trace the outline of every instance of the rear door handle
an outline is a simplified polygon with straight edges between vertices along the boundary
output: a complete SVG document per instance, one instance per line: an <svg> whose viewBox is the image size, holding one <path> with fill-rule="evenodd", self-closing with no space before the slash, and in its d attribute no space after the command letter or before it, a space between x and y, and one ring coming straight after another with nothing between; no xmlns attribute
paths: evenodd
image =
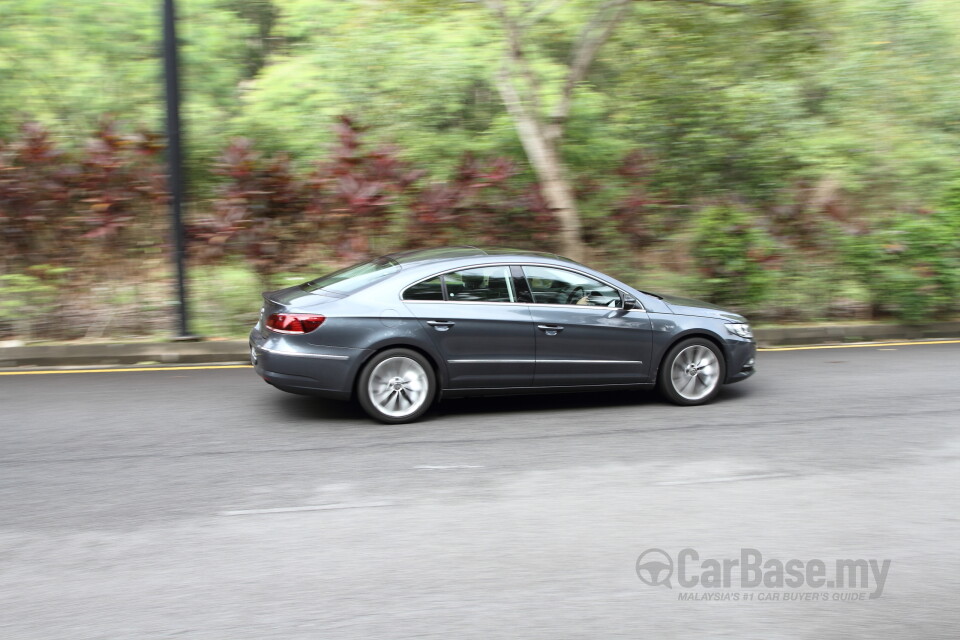
<svg viewBox="0 0 960 640"><path fill-rule="evenodd" d="M439 320L430 320L426 323L434 328L439 331L447 331L456 324L451 321Z"/></svg>
<svg viewBox="0 0 960 640"><path fill-rule="evenodd" d="M538 329L545 332L547 336L552 336L556 335L560 332L563 331L564 327L560 325L547 325L541 324L536 326Z"/></svg>

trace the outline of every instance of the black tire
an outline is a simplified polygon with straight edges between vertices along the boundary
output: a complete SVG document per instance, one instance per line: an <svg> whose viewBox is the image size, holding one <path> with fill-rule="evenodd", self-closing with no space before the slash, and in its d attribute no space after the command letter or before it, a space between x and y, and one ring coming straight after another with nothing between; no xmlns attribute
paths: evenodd
<svg viewBox="0 0 960 640"><path fill-rule="evenodd" d="M658 376L658 389L672 403L684 406L702 405L714 399L719 392L726 375L726 367L723 353L717 345L708 339L695 337L680 341L668 351L661 364Z"/></svg>
<svg viewBox="0 0 960 640"><path fill-rule="evenodd" d="M358 401L366 413L374 419L387 424L401 424L415 421L429 409L436 395L437 388L436 375L430 362L422 355L409 349L395 348L374 355L363 367L357 381L356 392Z"/></svg>

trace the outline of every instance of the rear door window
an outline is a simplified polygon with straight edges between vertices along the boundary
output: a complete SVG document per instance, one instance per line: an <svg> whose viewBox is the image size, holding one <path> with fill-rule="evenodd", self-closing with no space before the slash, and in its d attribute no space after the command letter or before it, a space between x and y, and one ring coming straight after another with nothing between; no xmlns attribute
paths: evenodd
<svg viewBox="0 0 960 640"><path fill-rule="evenodd" d="M449 301L479 302L516 302L516 295L512 278L508 266L494 266L492 267L481 267L457 271L444 274L444 283Z"/></svg>

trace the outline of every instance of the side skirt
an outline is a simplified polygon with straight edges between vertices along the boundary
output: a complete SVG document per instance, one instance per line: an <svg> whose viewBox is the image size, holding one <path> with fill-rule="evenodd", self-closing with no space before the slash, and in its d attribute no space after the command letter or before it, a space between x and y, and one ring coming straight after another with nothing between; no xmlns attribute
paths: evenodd
<svg viewBox="0 0 960 640"><path fill-rule="evenodd" d="M656 383L633 383L627 384L575 386L529 387L493 388L447 389L441 389L438 395L438 400L445 398L474 397L481 396L537 395L564 393L583 393L622 390L647 390L655 388Z"/></svg>

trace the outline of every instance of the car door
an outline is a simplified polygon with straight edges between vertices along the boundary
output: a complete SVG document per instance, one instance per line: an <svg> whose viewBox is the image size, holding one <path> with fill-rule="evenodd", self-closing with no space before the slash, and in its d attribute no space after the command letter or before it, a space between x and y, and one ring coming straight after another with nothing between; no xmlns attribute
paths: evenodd
<svg viewBox="0 0 960 640"><path fill-rule="evenodd" d="M403 296L404 302L429 335L445 362L448 375L447 389L511 388L532 386L535 363L535 332L527 305L518 303L514 281L509 267L501 265L476 267L452 271L408 287Z"/></svg>
<svg viewBox="0 0 960 640"><path fill-rule="evenodd" d="M625 311L622 307L622 294L618 289L593 277L574 270L551 266L522 266L521 292L522 299L529 299L535 335L536 362L534 386L576 386L633 384L650 381L651 325L648 315L641 309Z"/></svg>

